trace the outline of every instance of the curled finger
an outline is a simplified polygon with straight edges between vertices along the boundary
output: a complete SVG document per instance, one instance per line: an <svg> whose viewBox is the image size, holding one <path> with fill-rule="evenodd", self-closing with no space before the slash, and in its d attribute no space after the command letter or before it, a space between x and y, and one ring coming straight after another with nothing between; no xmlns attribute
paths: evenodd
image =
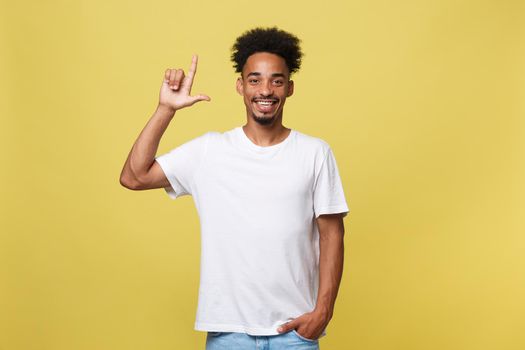
<svg viewBox="0 0 525 350"><path fill-rule="evenodd" d="M184 78L184 72L182 69L178 69L176 72L175 77L173 84L174 89L178 89L181 83L181 82Z"/></svg>

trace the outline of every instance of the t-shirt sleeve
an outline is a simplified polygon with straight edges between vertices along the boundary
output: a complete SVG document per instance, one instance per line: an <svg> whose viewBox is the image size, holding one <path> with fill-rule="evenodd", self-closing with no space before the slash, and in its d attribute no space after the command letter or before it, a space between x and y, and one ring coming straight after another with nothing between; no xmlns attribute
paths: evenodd
<svg viewBox="0 0 525 350"><path fill-rule="evenodd" d="M208 142L211 132L209 132L184 143L164 154L157 156L155 159L163 171L171 186L163 188L172 200L181 196L192 194L193 186L195 177L203 161L206 154Z"/></svg>
<svg viewBox="0 0 525 350"><path fill-rule="evenodd" d="M349 211L335 158L330 147L328 145L324 159L320 168L318 171L314 187L313 198L314 213L316 218L323 214L328 214L343 213L343 218L347 215Z"/></svg>

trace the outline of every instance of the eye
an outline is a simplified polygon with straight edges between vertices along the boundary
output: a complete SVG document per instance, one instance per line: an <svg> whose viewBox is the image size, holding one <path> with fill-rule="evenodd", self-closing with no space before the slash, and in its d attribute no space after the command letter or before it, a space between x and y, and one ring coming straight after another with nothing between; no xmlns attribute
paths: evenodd
<svg viewBox="0 0 525 350"><path fill-rule="evenodd" d="M254 84L258 82L258 79L249 79L249 83Z"/></svg>
<svg viewBox="0 0 525 350"><path fill-rule="evenodd" d="M281 80L276 80L273 82L277 85L282 85L284 82Z"/></svg>

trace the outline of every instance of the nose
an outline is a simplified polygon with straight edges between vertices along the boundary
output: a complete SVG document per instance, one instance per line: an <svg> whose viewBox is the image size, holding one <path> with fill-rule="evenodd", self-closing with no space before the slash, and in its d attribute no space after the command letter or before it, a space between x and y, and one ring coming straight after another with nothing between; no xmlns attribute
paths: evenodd
<svg viewBox="0 0 525 350"><path fill-rule="evenodd" d="M273 95L273 87L271 81L269 81L265 83L267 84L262 84L261 87L260 94L266 97L272 95Z"/></svg>

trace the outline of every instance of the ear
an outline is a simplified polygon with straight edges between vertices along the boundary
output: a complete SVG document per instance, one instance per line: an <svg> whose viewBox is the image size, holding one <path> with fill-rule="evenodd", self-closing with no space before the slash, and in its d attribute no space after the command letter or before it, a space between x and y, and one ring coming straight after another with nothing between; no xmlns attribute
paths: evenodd
<svg viewBox="0 0 525 350"><path fill-rule="evenodd" d="M294 82L293 80L289 80L288 86L288 90L287 97L289 97L293 95L294 89Z"/></svg>
<svg viewBox="0 0 525 350"><path fill-rule="evenodd" d="M239 95L243 96L243 84L242 75L240 78L239 76L236 82L236 89L239 94Z"/></svg>

